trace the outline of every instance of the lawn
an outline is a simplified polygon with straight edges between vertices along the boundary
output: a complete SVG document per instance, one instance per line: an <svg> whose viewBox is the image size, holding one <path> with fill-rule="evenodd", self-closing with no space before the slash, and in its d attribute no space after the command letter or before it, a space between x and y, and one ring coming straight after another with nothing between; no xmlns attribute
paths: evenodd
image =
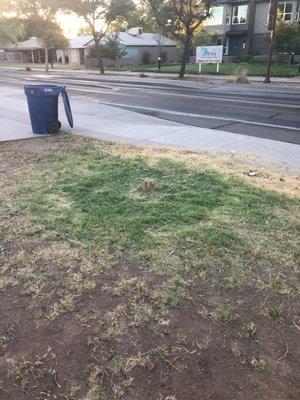
<svg viewBox="0 0 300 400"><path fill-rule="evenodd" d="M236 163L228 156L160 149L141 148L63 135L0 144L0 400L58 399L81 400L144 399L151 400L254 399L299 399L299 325L297 282L297 258L300 202L297 178L262 170L259 175L249 176L247 163ZM143 182L152 183L147 191Z"/></svg>
<svg viewBox="0 0 300 400"><path fill-rule="evenodd" d="M228 75L237 73L237 71L242 70L247 70L249 76L264 76L266 71L266 64L254 63L239 63L235 64L220 64L220 68L219 75ZM272 76L283 77L292 77L300 75L298 65L293 65L281 63L272 65L271 74ZM127 70L138 72L158 72L158 68L156 64L151 65L146 65L135 67L125 67L121 70ZM162 67L161 73L178 73L180 69L180 64L168 64ZM210 64L202 64L202 74L216 74L216 65ZM199 67L198 64L187 64L186 74L198 74ZM107 68L113 70L120 70L116 67L114 68Z"/></svg>
<svg viewBox="0 0 300 400"><path fill-rule="evenodd" d="M248 76L264 76L266 71L266 64L258 63L238 63L234 64L220 64L220 75L228 75L235 74L242 70L247 70ZM293 65L282 63L272 64L271 74L272 76L283 77L290 77L299 76L300 74L298 65ZM157 64L151 64L149 65L118 67L106 67L105 71L126 71L146 73L153 72L158 72ZM13 67L22 70L29 66L33 70L44 69L44 64L11 64L0 62L0 68ZM54 69L48 68L53 71L57 69L74 70L85 70L85 65L66 64L54 63ZM180 68L180 64L165 63L161 69L161 73L179 73ZM202 64L202 74L216 74L216 65L208 64ZM199 64L187 64L186 74L198 74Z"/></svg>

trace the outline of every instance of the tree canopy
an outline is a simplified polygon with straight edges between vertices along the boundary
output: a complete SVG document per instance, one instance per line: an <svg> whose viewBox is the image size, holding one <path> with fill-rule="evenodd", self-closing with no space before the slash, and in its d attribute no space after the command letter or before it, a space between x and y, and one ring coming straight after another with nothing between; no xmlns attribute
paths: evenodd
<svg viewBox="0 0 300 400"><path fill-rule="evenodd" d="M218 40L220 36L220 34L216 32L209 32L202 28L201 30L197 30L197 32L195 32L193 40L193 45L195 46L199 46L206 45L204 46L212 45L216 45Z"/></svg>
<svg viewBox="0 0 300 400"><path fill-rule="evenodd" d="M102 55L100 46L100 42L105 36L109 30L112 23L119 18L125 18L124 16L128 15L135 9L134 3L130 0L62 0L60 3L60 7L64 10L73 12L84 19L88 26L87 33L89 33L93 36L96 52L98 55L98 60L100 72L104 74L104 69L102 59Z"/></svg>
<svg viewBox="0 0 300 400"><path fill-rule="evenodd" d="M4 13L8 10L15 15L13 18L9 18L10 22L15 22L16 30L13 36L10 40L15 41L30 37L31 36L36 36L42 40L45 53L45 68L47 72L49 68L48 63L48 50L52 48L62 48L67 46L68 42L64 36L62 30L55 20L55 17L58 10L58 0L0 0L0 12ZM10 33L12 28L8 31L6 30L7 37Z"/></svg>
<svg viewBox="0 0 300 400"><path fill-rule="evenodd" d="M275 51L280 54L285 53L290 53L295 52L300 49L300 26L299 22L294 21L290 22L284 21L278 21L277 23L274 40L273 46Z"/></svg>
<svg viewBox="0 0 300 400"><path fill-rule="evenodd" d="M100 42L100 53L101 57L106 58L108 58L112 60L115 60L121 57L126 54L126 48L123 44L119 39L119 37L118 33L114 32L107 34L104 39ZM98 57L98 52L99 50L94 46L90 48L89 52L89 56L92 57Z"/></svg>
<svg viewBox="0 0 300 400"><path fill-rule="evenodd" d="M160 30L168 35L173 37L182 43L183 47L183 52L179 77L183 79L185 72L186 64L189 56L190 48L195 33L205 19L209 18L211 15L210 10L211 0L144 0L149 6L155 19L156 23Z"/></svg>
<svg viewBox="0 0 300 400"><path fill-rule="evenodd" d="M26 36L25 27L23 21L21 21L17 18L13 17L8 17L0 16L0 46L4 46L10 43L15 43L15 42L23 40Z"/></svg>
<svg viewBox="0 0 300 400"><path fill-rule="evenodd" d="M137 4L133 10L125 16L118 17L111 23L110 28L111 31L125 31L133 27L142 27L145 31L149 32L153 31L153 27L155 27L155 20L153 15L147 4Z"/></svg>

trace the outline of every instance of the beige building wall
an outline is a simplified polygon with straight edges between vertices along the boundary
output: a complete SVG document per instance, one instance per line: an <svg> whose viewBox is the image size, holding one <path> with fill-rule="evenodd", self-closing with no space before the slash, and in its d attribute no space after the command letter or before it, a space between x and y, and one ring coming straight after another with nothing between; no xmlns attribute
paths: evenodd
<svg viewBox="0 0 300 400"><path fill-rule="evenodd" d="M142 64L143 53L148 53L150 57L150 63L152 64L158 62L159 51L158 47L152 47L147 46L143 47L138 47L138 55L135 57L126 57L114 60L107 59L103 59L104 66L137 66ZM162 48L162 52L165 52L167 56L167 62L178 62L180 58L181 53L179 48L175 47L169 47L165 46ZM98 61L96 58L86 58L86 64L87 68L93 68L97 67Z"/></svg>
<svg viewBox="0 0 300 400"><path fill-rule="evenodd" d="M80 60L79 51L78 49L72 49L71 48L70 53L69 59L71 64L80 64Z"/></svg>

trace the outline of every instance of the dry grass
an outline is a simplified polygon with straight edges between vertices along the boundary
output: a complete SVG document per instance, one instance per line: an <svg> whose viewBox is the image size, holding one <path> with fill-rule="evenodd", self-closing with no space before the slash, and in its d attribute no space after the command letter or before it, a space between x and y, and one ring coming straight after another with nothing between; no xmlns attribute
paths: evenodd
<svg viewBox="0 0 300 400"><path fill-rule="evenodd" d="M300 197L300 182L299 177L295 172L282 169L277 171L281 167L270 164L266 165L261 157L246 152L212 151L195 151L166 148L162 148L150 146L135 146L120 144L115 144L111 150L113 154L121 154L129 158L133 158L138 156L147 157L147 159L153 162L159 158L167 157L175 161L180 161L188 168L194 168L213 169L227 176L234 176L240 179L247 184L264 189L273 191L295 197ZM247 174L251 171L258 171L257 175L252 177Z"/></svg>

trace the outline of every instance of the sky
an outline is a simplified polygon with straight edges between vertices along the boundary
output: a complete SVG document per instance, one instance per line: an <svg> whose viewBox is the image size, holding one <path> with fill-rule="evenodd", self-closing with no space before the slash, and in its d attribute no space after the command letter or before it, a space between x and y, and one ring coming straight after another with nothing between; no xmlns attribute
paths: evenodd
<svg viewBox="0 0 300 400"><path fill-rule="evenodd" d="M57 20L58 22L61 26L63 30L66 37L69 38L73 38L77 36L78 36L78 32L81 27L85 26L85 24L83 20L78 18L75 14L67 14L61 13L57 15Z"/></svg>

